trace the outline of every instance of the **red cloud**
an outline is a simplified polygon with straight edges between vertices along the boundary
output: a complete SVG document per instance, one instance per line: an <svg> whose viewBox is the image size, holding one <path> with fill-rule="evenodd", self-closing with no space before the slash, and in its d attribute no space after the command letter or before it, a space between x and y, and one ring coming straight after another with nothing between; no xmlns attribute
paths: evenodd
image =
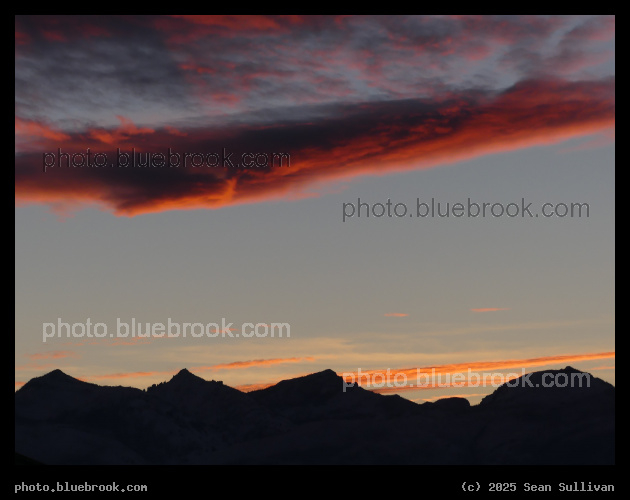
<svg viewBox="0 0 630 500"><path fill-rule="evenodd" d="M53 128L46 124L30 120L21 119L17 117L15 119L15 132L16 136L20 135L27 136L34 138L47 139L51 141L65 141L70 139L69 135Z"/></svg>
<svg viewBox="0 0 630 500"><path fill-rule="evenodd" d="M345 107L332 116L302 123L185 130L186 136L174 135L163 129L159 130L138 127L121 117L121 126L113 131L98 129L50 140L46 147L51 151L85 152L89 146L92 151L107 152L109 158L116 158L115 142L119 141L120 149L165 153L169 147L180 153L217 153L228 145L243 152L290 153L291 167L247 168L224 167L129 169L61 169L43 174L42 153L16 155L15 195L17 203L75 204L96 204L125 216L179 209L209 209L281 198L314 196L306 189L313 185L365 175L380 175L407 170L429 168L482 155L559 142L569 138L593 133L615 126L614 79L599 82L535 81L523 82L498 95L465 94L446 96L441 100L374 103Z"/></svg>
<svg viewBox="0 0 630 500"><path fill-rule="evenodd" d="M103 129L90 130L90 136L100 142L112 146L110 145L120 144L128 140L130 136L151 134L155 131L150 128L139 128L130 120L122 116L115 116L122 123L119 127L111 132Z"/></svg>

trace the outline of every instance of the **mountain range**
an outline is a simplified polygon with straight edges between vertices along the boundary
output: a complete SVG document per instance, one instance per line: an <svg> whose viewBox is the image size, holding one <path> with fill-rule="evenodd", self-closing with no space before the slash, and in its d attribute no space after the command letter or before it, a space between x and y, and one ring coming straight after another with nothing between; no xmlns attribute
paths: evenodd
<svg viewBox="0 0 630 500"><path fill-rule="evenodd" d="M332 369L284 381L265 389L245 393L216 381L207 381L183 369L166 382L144 389L106 386L80 381L58 370L30 380L15 393L15 452L45 464L465 464L613 464L615 460L615 387L591 375L589 386L544 387L544 374L578 376L583 373L569 366L562 370L548 370L527 375L530 384L503 384L476 405L457 397L418 404L397 395L381 395L354 385L343 392L343 380Z"/></svg>

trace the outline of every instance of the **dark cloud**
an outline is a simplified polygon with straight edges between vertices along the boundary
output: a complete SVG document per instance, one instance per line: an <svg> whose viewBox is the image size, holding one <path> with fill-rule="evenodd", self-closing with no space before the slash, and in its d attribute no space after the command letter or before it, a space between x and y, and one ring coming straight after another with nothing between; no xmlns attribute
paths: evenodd
<svg viewBox="0 0 630 500"><path fill-rule="evenodd" d="M16 154L16 199L66 207L83 203L96 203L123 216L171 209L216 208L232 204L265 200L287 195L300 196L305 188L316 182L416 168L425 168L474 156L556 141L572 136L596 132L614 125L614 78L598 81L572 82L558 80L524 81L503 92L468 91L445 96L441 100L409 99L395 101L328 106L319 118L227 127L200 127L176 130L164 128L138 128L123 117L117 129L90 129L60 137L43 124L28 129L37 150ZM177 152L199 153L220 152L225 148L236 156L241 153L290 153L291 167L249 168L202 167L198 168L152 168L50 169L44 174L42 167L42 153L56 151L58 147L67 152L80 152L90 147L92 152L107 152L112 159L118 146L122 151L165 152L170 148Z"/></svg>
<svg viewBox="0 0 630 500"><path fill-rule="evenodd" d="M115 123L114 115L121 114L141 123L158 123L203 113L207 122L217 123L229 116L277 107L312 105L328 103L351 103L437 96L479 85L497 91L524 79L556 77L584 79L584 71L606 59L593 53L592 45L614 32L614 16L85 16L17 16L16 21L16 114L23 119L49 119L65 129Z"/></svg>

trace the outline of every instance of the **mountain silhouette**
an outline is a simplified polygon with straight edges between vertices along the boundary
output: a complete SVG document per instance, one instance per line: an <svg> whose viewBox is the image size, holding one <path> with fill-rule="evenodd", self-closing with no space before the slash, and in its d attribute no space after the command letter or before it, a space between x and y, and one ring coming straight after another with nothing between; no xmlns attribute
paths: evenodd
<svg viewBox="0 0 630 500"><path fill-rule="evenodd" d="M269 408L277 415L281 415L296 423L311 421L334 419L349 419L367 417L376 415L385 416L392 416L415 411L418 405L397 395L385 396L366 390L355 384L343 390L343 378L329 369L320 372L292 379L282 381L270 387L248 393L248 395L265 407Z"/></svg>
<svg viewBox="0 0 630 500"><path fill-rule="evenodd" d="M453 397L419 405L397 395L381 395L355 385L344 389L343 379L331 370L283 381L265 389L245 393L216 381L207 381L183 369L167 381L142 390L128 387L101 386L79 380L57 370L31 380L15 393L15 452L46 464L598 464L614 464L615 388L610 384L571 367L560 370L534 372L502 385L473 407L465 398ZM559 383L552 387L543 386L552 379Z"/></svg>

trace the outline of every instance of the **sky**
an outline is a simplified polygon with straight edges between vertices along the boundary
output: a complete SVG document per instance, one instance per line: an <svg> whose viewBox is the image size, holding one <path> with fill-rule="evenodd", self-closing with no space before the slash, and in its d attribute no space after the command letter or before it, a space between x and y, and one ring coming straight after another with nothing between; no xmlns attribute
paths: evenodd
<svg viewBox="0 0 630 500"><path fill-rule="evenodd" d="M508 374L570 365L614 383L615 21L613 16L17 16L15 22L15 390L32 378L57 368L87 382L145 388L183 369L246 391L329 368L342 375L376 371L408 374L412 385L418 368L442 374L468 371ZM165 324L233 324L232 336L110 338L120 323ZM451 396L467 397L474 404L494 389L489 386L399 387L382 389L421 403ZM442 207L486 203L520 208L517 216L416 217L419 202ZM187 165L110 166L120 153L143 158L188 153ZM243 324L289 323L290 337L235 336ZM86 325L89 320L106 326L107 337L58 335L61 323ZM539 213L544 203L556 208L587 203L589 214L545 217ZM64 166L58 153L86 155L89 148L94 162L106 157L105 166ZM236 165L246 152L254 159L289 154L289 164ZM408 212L376 216L388 200Z"/></svg>

